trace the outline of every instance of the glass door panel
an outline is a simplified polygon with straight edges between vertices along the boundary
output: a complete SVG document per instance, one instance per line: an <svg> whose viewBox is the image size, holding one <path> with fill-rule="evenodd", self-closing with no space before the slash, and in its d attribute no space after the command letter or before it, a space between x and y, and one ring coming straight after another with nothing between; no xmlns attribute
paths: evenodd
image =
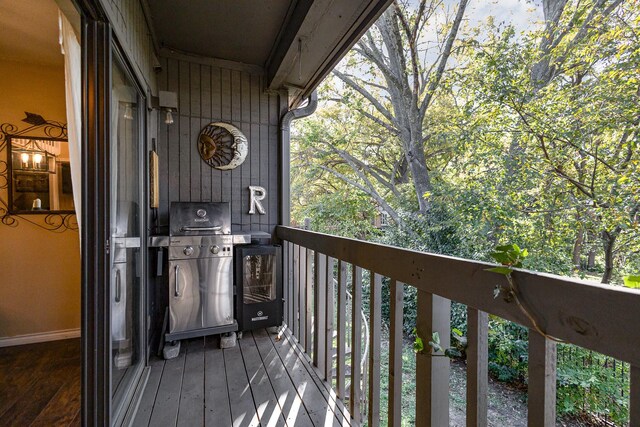
<svg viewBox="0 0 640 427"><path fill-rule="evenodd" d="M113 421L126 410L130 395L138 378L144 361L142 337L142 297L143 269L140 263L143 259L142 246L142 201L141 160L142 136L141 97L135 85L122 65L114 58L112 69L111 103L110 180L110 247L111 327L111 385L113 416Z"/></svg>

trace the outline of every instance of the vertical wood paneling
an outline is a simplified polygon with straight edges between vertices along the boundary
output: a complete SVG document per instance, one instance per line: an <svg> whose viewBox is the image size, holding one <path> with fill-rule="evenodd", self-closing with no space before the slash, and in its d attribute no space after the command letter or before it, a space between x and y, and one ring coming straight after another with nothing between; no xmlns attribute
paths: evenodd
<svg viewBox="0 0 640 427"><path fill-rule="evenodd" d="M254 143L259 140L258 136L253 134L253 129L251 123L251 79L249 74L243 72L240 76L241 121L239 126L249 141L254 142L252 145L250 142L250 148L244 162L243 167L239 167L240 173L240 215L243 232L250 230L251 217L248 213L249 207L249 193L248 188L251 183L251 176L256 156L259 152L258 145ZM260 216L256 213L256 219ZM246 165L250 166L247 169Z"/></svg>
<svg viewBox="0 0 640 427"><path fill-rule="evenodd" d="M201 105L201 114L202 118L210 120L212 116L212 95L211 86L212 82L211 71L211 67L207 65L200 65Z"/></svg>
<svg viewBox="0 0 640 427"><path fill-rule="evenodd" d="M466 423L467 427L487 427L487 412L488 374L488 316L486 312L479 311L473 308L469 307L467 311L468 320L467 335L468 340L467 353L467 400Z"/></svg>
<svg viewBox="0 0 640 427"><path fill-rule="evenodd" d="M268 130L268 125L261 122L261 104L262 92L260 76L252 75L250 84L251 96L251 122L254 145L253 149L254 153L251 164L251 185L259 185L263 186L264 181L262 175L270 165L263 160L269 156L263 156L264 151L269 149ZM270 209L267 202L266 215L257 215L252 221L259 223L263 229L269 224Z"/></svg>
<svg viewBox="0 0 640 427"><path fill-rule="evenodd" d="M528 368L528 427L551 427L556 425L556 343L544 337L534 330L530 328L529 333Z"/></svg>
<svg viewBox="0 0 640 427"><path fill-rule="evenodd" d="M168 158L164 160L168 165L169 176L164 185L160 185L161 190L163 187L168 189L167 197L168 203L165 208L164 217L167 219L165 223L168 227L168 205L170 202L179 200L180 190L180 145L179 132L180 116L176 115L174 118L174 124L168 127ZM167 72L168 90L178 92L179 90L179 62L173 59L168 59ZM159 159L161 164L163 159ZM161 180L165 177L160 177Z"/></svg>
<svg viewBox="0 0 640 427"><path fill-rule="evenodd" d="M196 149L195 151L197 156L200 161L200 170L201 174L200 178L201 188L201 201L207 202L218 201L214 199L214 193L218 192L215 189L214 191L212 174L214 169L210 167L205 163L201 159ZM211 122L210 118L203 118L199 120L200 124L197 130L194 138L197 139L200 131Z"/></svg>
<svg viewBox="0 0 640 427"><path fill-rule="evenodd" d="M438 332L442 348L450 348L450 300L418 290L416 327L419 335L425 343L425 351L416 355L416 401L422 403L416 406L416 423L417 427L436 426L449 426L449 380L450 362L447 357L431 357L430 348L427 344L433 332Z"/></svg>
<svg viewBox="0 0 640 427"><path fill-rule="evenodd" d="M211 122L222 121L222 91L221 70L216 67L211 67ZM222 202L222 171L215 169L211 169L211 177L212 181L211 188L213 202Z"/></svg>
<svg viewBox="0 0 640 427"><path fill-rule="evenodd" d="M231 122L232 118L231 108L232 102L232 96L231 71L227 69L221 69L221 120L227 122ZM231 171L226 170L224 171L220 171L221 181L221 201L231 202L232 192L232 183L231 179L232 175Z"/></svg>
<svg viewBox="0 0 640 427"><path fill-rule="evenodd" d="M333 335L334 337L335 296L334 271L335 263L335 259L328 256L326 264L326 285L325 324L326 328L325 335L325 367L324 378L331 383L332 378L334 354Z"/></svg>
<svg viewBox="0 0 640 427"><path fill-rule="evenodd" d="M159 177L169 177L169 163L168 159L170 158L169 149L169 131L170 127L164 123L164 115L160 114L158 118L158 137L157 141L158 147L158 157L166 161L159 161L158 168ZM165 185L159 188L159 213L160 215L168 209L169 193L169 185ZM163 70L167 70L159 77L160 81L159 84L163 87L169 87L168 79L169 75L168 71L168 62L166 58L161 58L161 63ZM166 224L166 218L159 216L159 225Z"/></svg>
<svg viewBox="0 0 640 427"><path fill-rule="evenodd" d="M347 263L339 259L338 272L337 313L337 352L336 375L336 388L339 399L346 399L345 387L346 367L346 342L347 306Z"/></svg>
<svg viewBox="0 0 640 427"><path fill-rule="evenodd" d="M190 89L190 63L183 61L179 61L179 94L178 99L179 111L180 115L185 116L191 116L190 106L191 108L190 99L191 92Z"/></svg>
<svg viewBox="0 0 640 427"><path fill-rule="evenodd" d="M202 173L201 167L203 163L196 147L196 141L200 130L201 120L200 118L196 118L192 116L190 120L190 130L188 144L188 148L190 156L190 201L203 201L202 187L202 183L201 179ZM204 166L208 167L205 163Z"/></svg>
<svg viewBox="0 0 640 427"><path fill-rule="evenodd" d="M369 359L368 363L370 380L369 384L368 409L368 426L373 427L380 427L380 382L381 370L380 366L381 328L381 296L382 280L381 276L370 270L370 306L369 321L370 325L369 346Z"/></svg>
<svg viewBox="0 0 640 427"><path fill-rule="evenodd" d="M212 99L211 92L211 67L206 65L200 65L201 108L201 114L200 125L194 138L193 144L196 144L197 138L201 129L211 122L211 103ZM213 201L213 195L212 168L201 160L200 161L200 165L201 175L200 180L201 188L201 200L208 202Z"/></svg>
<svg viewBox="0 0 640 427"><path fill-rule="evenodd" d="M404 287L402 283L399 283L393 278L390 283L390 330L389 353L389 379L388 402L388 419L390 427L401 427L402 391L402 356L403 334L403 309Z"/></svg>
<svg viewBox="0 0 640 427"><path fill-rule="evenodd" d="M159 215L161 224L168 225L168 210L170 201L225 201L231 203L232 229L236 231L260 230L272 233L278 219L278 183L279 153L278 142L279 95L263 93L262 75L236 69L214 67L205 63L161 57L161 63L166 64L158 79L159 89L178 93L178 110L174 117L175 123L169 127L165 125L162 117L157 127L157 132L165 132L159 143L163 148L160 152L161 173L160 178L161 204ZM246 135L249 142L249 151L244 163L231 171L221 171L210 167L200 159L197 149L197 135L209 122L222 121L235 125ZM249 185L261 185L267 190L267 196L263 203L267 215L249 215Z"/></svg>
<svg viewBox="0 0 640 427"><path fill-rule="evenodd" d="M191 171L190 167L191 163L190 147L191 149L190 138L190 120L189 116L180 115L178 123L179 135L179 142L180 146L179 151L180 155L179 160L179 165L180 171L179 175L180 189L180 193L177 200L187 202L191 201Z"/></svg>
<svg viewBox="0 0 640 427"><path fill-rule="evenodd" d="M231 201L232 227L242 227L242 215L241 211L242 207L241 202L243 196L242 181L242 167L231 169ZM242 88L241 81L241 72L236 70L231 70L231 121L245 132L241 123L242 117L241 92Z"/></svg>
<svg viewBox="0 0 640 427"><path fill-rule="evenodd" d="M351 347L352 351L351 356L352 360L351 367L350 411L352 417L357 423L361 422L361 392L360 388L361 378L361 368L360 363L362 355L361 346L362 323L361 320L362 294L362 272L361 268L354 265L352 276L352 340Z"/></svg>
<svg viewBox="0 0 640 427"><path fill-rule="evenodd" d="M190 79L189 77L190 99L190 109L189 114L193 117L201 117L201 97L202 93L201 78L201 74L200 69L201 65L197 63L190 63L189 65Z"/></svg>

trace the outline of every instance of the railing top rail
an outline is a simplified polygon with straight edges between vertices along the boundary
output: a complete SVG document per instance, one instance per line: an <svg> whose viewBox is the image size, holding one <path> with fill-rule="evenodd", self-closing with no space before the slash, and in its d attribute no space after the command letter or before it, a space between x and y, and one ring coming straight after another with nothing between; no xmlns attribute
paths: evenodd
<svg viewBox="0 0 640 427"><path fill-rule="evenodd" d="M513 273L523 303L546 333L563 340L619 359L640 366L640 328L635 327L640 314L640 291L525 270L518 270ZM415 287L420 290L450 299L531 328L531 323L514 302L507 302L502 297L494 298L493 293L496 285L506 285L506 279L501 275L485 271L494 264L434 254L421 252L282 226L277 226L277 234L279 238L353 264Z"/></svg>

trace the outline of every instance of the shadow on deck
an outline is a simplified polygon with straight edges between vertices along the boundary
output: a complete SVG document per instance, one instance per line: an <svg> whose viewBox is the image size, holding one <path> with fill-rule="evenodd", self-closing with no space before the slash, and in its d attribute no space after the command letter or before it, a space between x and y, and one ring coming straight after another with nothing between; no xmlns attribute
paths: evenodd
<svg viewBox="0 0 640 427"><path fill-rule="evenodd" d="M329 392L329 386L320 379L309 362L287 334L273 335L264 330L246 332L235 348L220 350L218 337L198 338L182 342L181 352L177 358L168 361L157 359L151 361L151 372L134 424L136 426L196 426L200 425L241 427L250 426L349 426L349 416L343 416L342 403Z"/></svg>

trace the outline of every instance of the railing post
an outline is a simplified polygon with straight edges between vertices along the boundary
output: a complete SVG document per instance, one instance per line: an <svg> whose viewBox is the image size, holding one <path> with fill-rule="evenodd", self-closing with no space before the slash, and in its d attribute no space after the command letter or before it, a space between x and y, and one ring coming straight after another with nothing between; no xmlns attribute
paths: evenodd
<svg viewBox="0 0 640 427"><path fill-rule="evenodd" d="M382 280L381 276L370 270L370 315L369 322L370 326L369 343L369 375L368 422L368 427L378 427L380 424L380 362L381 322L381 296Z"/></svg>
<svg viewBox="0 0 640 427"><path fill-rule="evenodd" d="M288 308L289 294L289 279L290 279L288 266L289 262L289 243L286 241L283 242L282 251L283 255L282 259L283 267L282 269L283 273L283 318L285 323L289 326L289 312Z"/></svg>
<svg viewBox="0 0 640 427"><path fill-rule="evenodd" d="M353 265L352 282L352 331L351 366L350 408L350 413L355 422L359 423L361 420L361 394L360 385L361 379L360 362L362 354L361 349L362 330L361 319L362 293L362 271L360 267Z"/></svg>
<svg viewBox="0 0 640 427"><path fill-rule="evenodd" d="M640 367L632 365L630 365L630 427L640 427Z"/></svg>
<svg viewBox="0 0 640 427"><path fill-rule="evenodd" d="M287 262L286 266L288 273L287 288L288 286L288 295L285 303L287 307L287 325L291 330L293 323L294 313L293 309L294 297L293 298L294 293L293 289L294 289L294 246L292 242L286 242L288 256L287 257Z"/></svg>
<svg viewBox="0 0 640 427"><path fill-rule="evenodd" d="M313 309L314 315L313 319L314 324L313 333L314 338L313 347L313 364L318 367L320 372L324 374L325 370L325 345L326 321L325 317L326 313L326 255L316 252L314 264L314 290L313 288L314 300Z"/></svg>
<svg viewBox="0 0 640 427"><path fill-rule="evenodd" d="M424 352L416 354L416 427L437 427L449 425L449 380L450 362L447 357L433 357L428 343L431 338L433 332L438 332L442 348L450 348L450 317L451 305L450 300L422 291L418 291L417 315L416 328L425 345Z"/></svg>
<svg viewBox="0 0 640 427"><path fill-rule="evenodd" d="M552 427L556 425L556 343L546 338L533 329L529 329L528 372L528 427Z"/></svg>
<svg viewBox="0 0 640 427"><path fill-rule="evenodd" d="M468 342L467 351L467 382L466 423L467 427L487 427L487 404L488 382L488 317L487 313L468 307L467 312L468 317L467 328L467 338Z"/></svg>
<svg viewBox="0 0 640 427"><path fill-rule="evenodd" d="M299 323L298 328L298 341L303 348L306 348L306 306L307 296L306 298L307 282L306 274L307 272L307 250L304 246L299 246L299 274L298 305L299 309L298 318Z"/></svg>
<svg viewBox="0 0 640 427"><path fill-rule="evenodd" d="M402 357L403 335L403 309L404 285L391 278L390 287L390 330L389 353L389 379L388 402L388 413L389 427L401 427L402 390Z"/></svg>
<svg viewBox="0 0 640 427"><path fill-rule="evenodd" d="M293 259L292 263L293 273L293 277L292 286L293 284L292 301L293 309L291 315L291 330L296 339L300 340L299 333L299 328L300 316L299 318L300 301L299 297L300 291L300 247L294 244L292 249L293 251Z"/></svg>
<svg viewBox="0 0 640 427"><path fill-rule="evenodd" d="M326 298L325 323L326 327L325 334L325 371L324 373L325 379L331 383L333 368L333 361L334 349L333 342L334 320L334 306L335 302L334 291L334 271L335 259L328 256L326 264L326 272L325 276L326 280Z"/></svg>
<svg viewBox="0 0 640 427"><path fill-rule="evenodd" d="M347 301L347 263L339 259L338 274L338 290L337 295L338 299L337 310L337 351L336 378L337 394L340 399L346 399L345 389L346 347L346 331L347 315L346 311Z"/></svg>
<svg viewBox="0 0 640 427"><path fill-rule="evenodd" d="M306 312L305 327L306 327L305 334L306 339L304 348L307 355L311 355L312 349L313 302L313 271L314 251L307 248L306 251L306 270L305 293L306 300L305 303Z"/></svg>

